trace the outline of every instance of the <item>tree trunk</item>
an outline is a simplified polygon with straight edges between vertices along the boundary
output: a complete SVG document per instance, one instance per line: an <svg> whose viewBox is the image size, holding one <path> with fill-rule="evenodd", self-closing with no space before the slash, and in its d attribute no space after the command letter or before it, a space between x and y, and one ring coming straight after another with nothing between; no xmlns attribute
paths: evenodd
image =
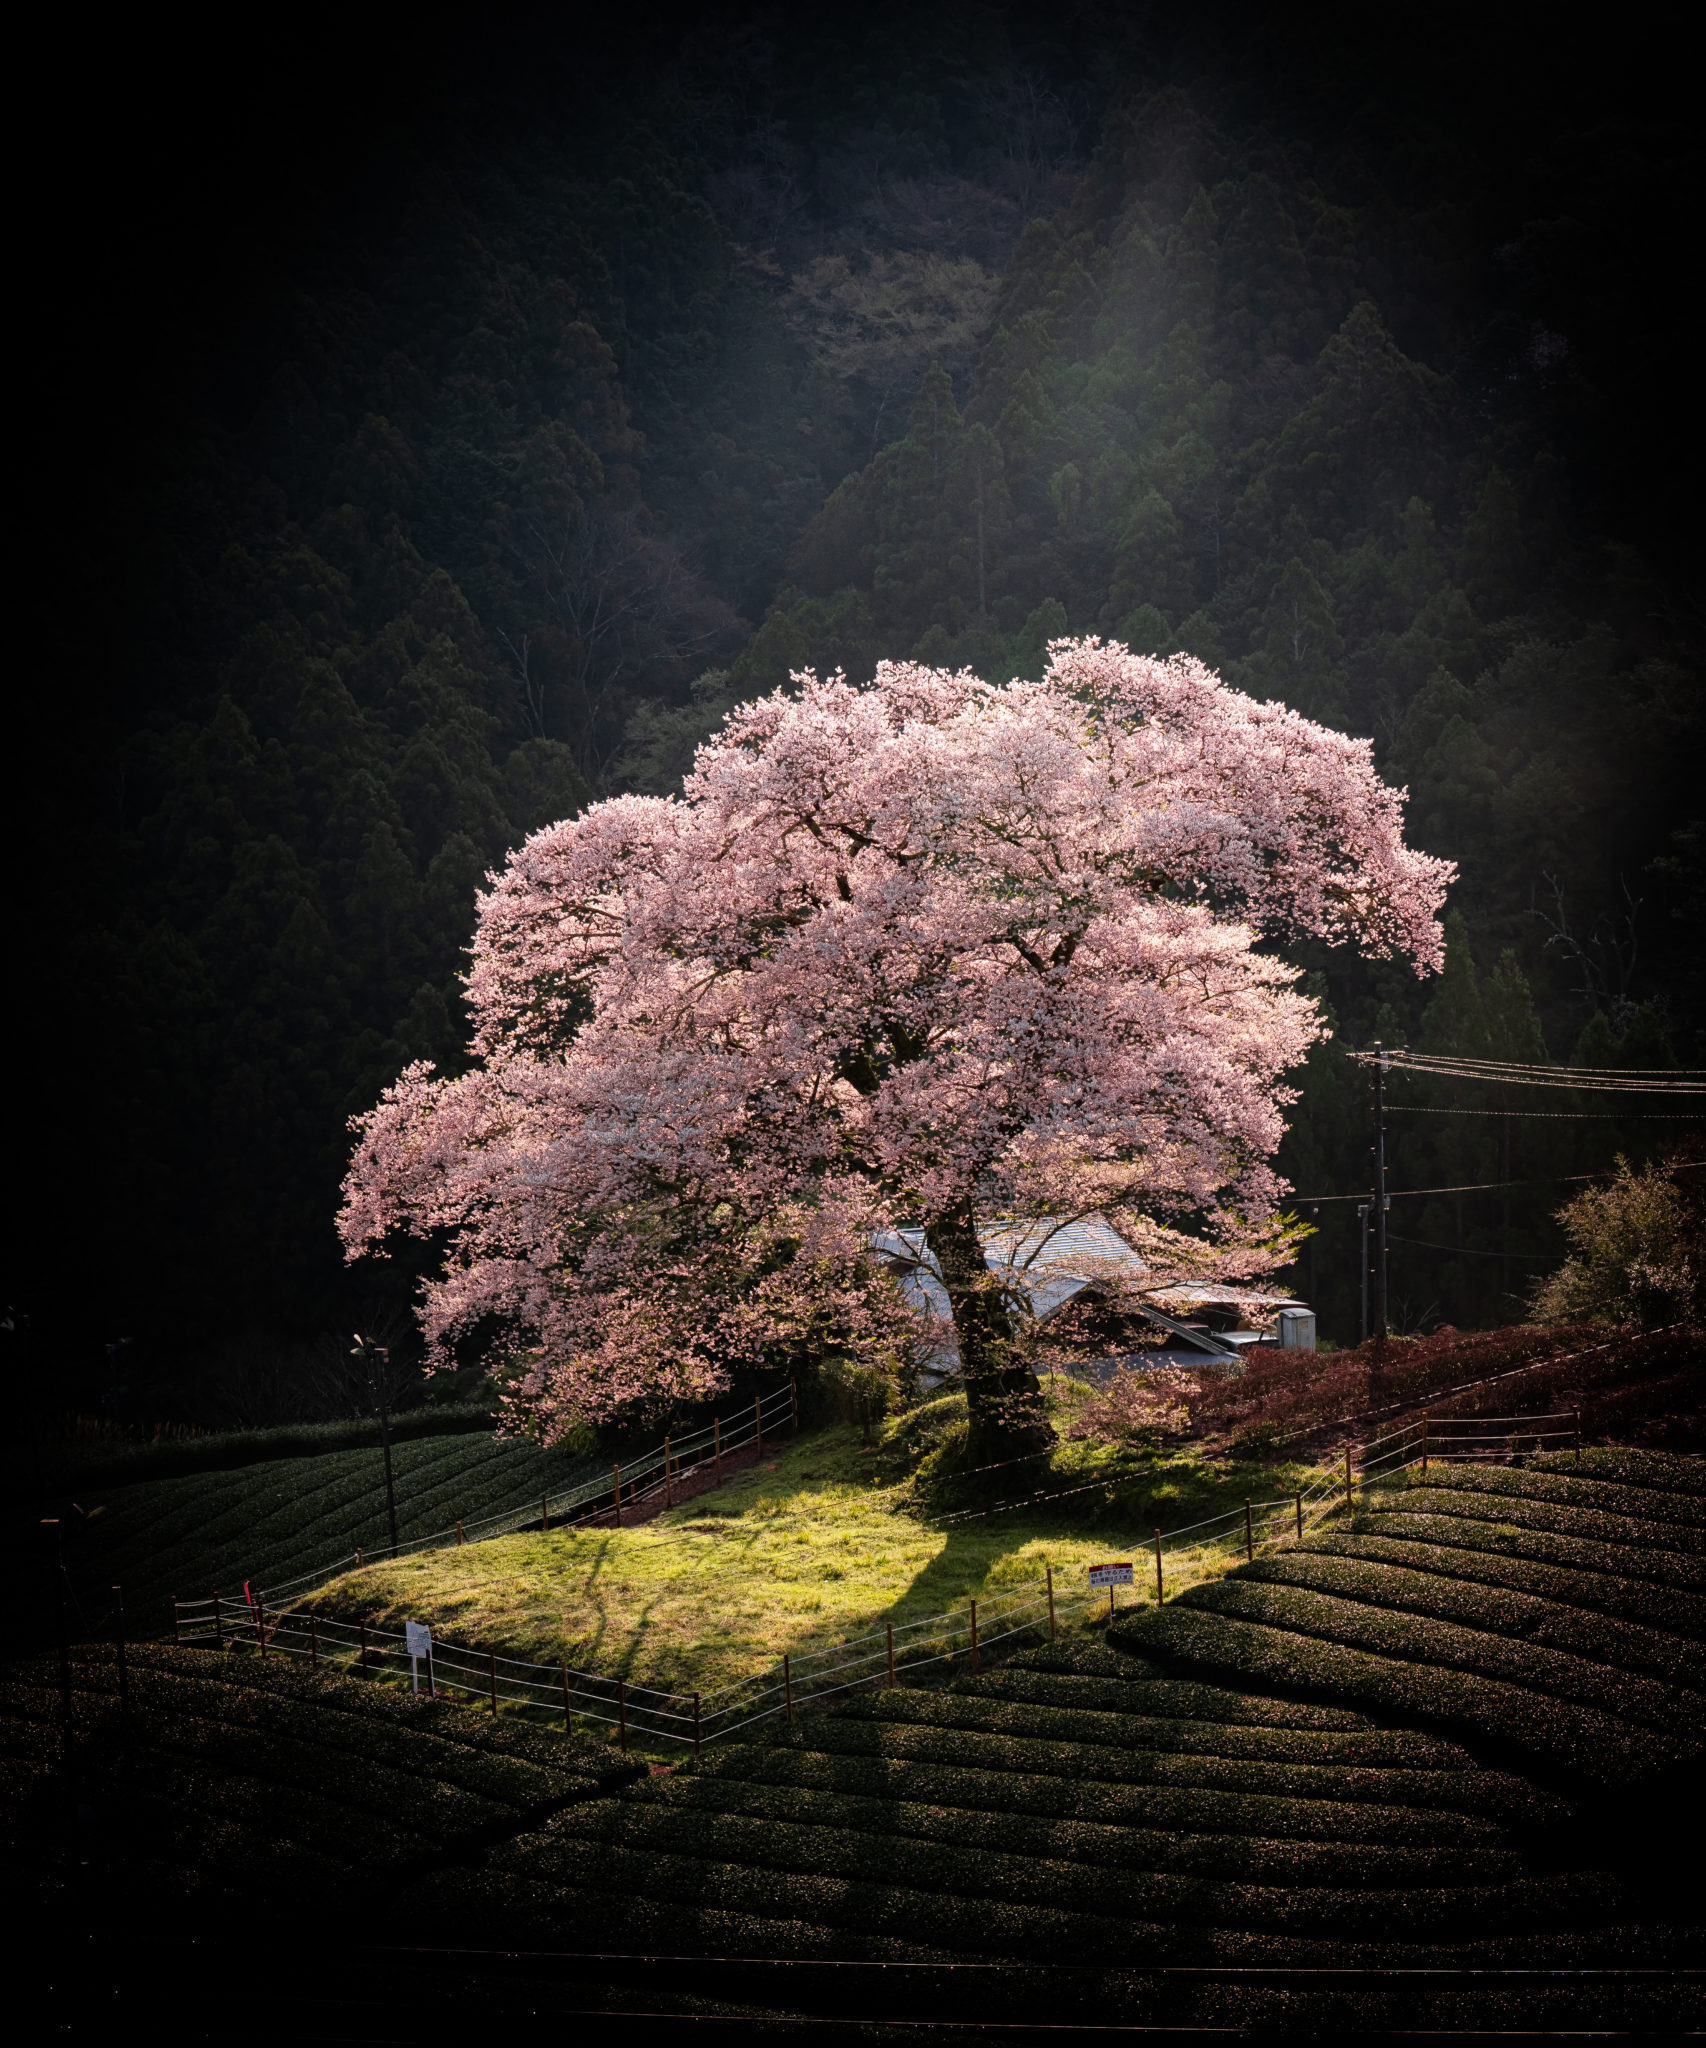
<svg viewBox="0 0 1706 2048"><path fill-rule="evenodd" d="M1046 1445L1054 1436L1044 1412L1040 1383L1013 1340L1012 1314L1003 1288L988 1268L968 1203L926 1225L925 1240L940 1270L950 1301L968 1401L970 1425L969 1457L974 1465Z"/></svg>

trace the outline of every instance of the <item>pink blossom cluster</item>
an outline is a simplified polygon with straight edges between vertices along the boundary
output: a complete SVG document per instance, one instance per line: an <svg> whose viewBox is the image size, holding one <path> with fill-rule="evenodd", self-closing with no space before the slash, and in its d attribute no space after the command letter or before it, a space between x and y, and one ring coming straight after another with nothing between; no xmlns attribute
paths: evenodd
<svg viewBox="0 0 1706 2048"><path fill-rule="evenodd" d="M739 1364L832 1351L871 1363L907 1344L905 1304L869 1249L876 1229L961 1214L1083 1213L1098 1207L1217 1224L1270 1216L1284 1190L1271 1169L1293 1069L1323 1029L1292 968L1260 946L1281 931L1303 931L1437 967L1447 865L1403 846L1400 795L1378 779L1368 745L1239 694L1187 656L1157 662L1087 639L1054 643L1046 677L994 687L973 676L884 663L869 688L800 673L793 689L738 708L700 752L681 799L613 798L533 836L482 896L468 987L474 1065L454 1079L414 1065L363 1119L339 1227L352 1258L399 1232L449 1234L446 1272L424 1290L423 1325L437 1354L473 1330L495 1329L517 1369L515 1408L548 1438L628 1405L708 1394Z"/></svg>

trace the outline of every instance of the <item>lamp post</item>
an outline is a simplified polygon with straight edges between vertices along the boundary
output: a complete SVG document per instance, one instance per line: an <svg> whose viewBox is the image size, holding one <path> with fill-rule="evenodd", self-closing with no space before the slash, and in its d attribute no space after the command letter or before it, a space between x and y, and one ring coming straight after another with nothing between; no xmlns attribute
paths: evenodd
<svg viewBox="0 0 1706 2048"><path fill-rule="evenodd" d="M377 1397L381 1432L390 1548L394 1557L398 1548L398 1534L395 1507L393 1470L389 1432L388 1403L388 1347L369 1342L357 1331L351 1355L363 1359Z"/></svg>

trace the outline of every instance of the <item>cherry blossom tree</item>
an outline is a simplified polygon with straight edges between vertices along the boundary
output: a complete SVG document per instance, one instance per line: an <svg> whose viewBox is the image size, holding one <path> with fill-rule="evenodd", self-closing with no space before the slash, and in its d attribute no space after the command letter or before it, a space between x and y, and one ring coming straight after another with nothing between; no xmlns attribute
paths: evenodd
<svg viewBox="0 0 1706 2048"><path fill-rule="evenodd" d="M1261 947L1292 931L1439 966L1438 913L1451 868L1403 846L1400 796L1377 777L1368 745L1236 692L1188 656L1156 661L1092 639L1054 642L1045 678L999 685L907 664L883 664L868 689L803 672L792 690L738 707L700 752L681 798L617 797L533 836L482 897L467 996L474 1027L470 1071L451 1079L415 1064L362 1120L340 1225L351 1258L396 1232L446 1234L446 1270L424 1290L422 1324L436 1356L476 1342L511 1361L511 1420L549 1439L630 1406L706 1395L739 1366L812 1356L868 1370L896 1357L908 1341L908 1308L872 1246L878 1230L920 1225L949 1295L978 1453L1040 1430L1038 1386L1015 1330L1016 1291L985 1265L978 1219L1108 1212L1148 1221L1158 1253L1194 1241L1203 1271L1251 1277L1290 1256L1273 1167L1292 1069L1324 1029L1293 968Z"/></svg>

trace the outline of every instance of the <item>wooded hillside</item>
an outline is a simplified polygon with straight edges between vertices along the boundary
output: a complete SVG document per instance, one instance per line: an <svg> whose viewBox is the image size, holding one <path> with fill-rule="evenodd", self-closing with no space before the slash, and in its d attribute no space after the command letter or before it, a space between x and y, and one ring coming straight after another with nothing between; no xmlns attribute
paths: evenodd
<svg viewBox="0 0 1706 2048"><path fill-rule="evenodd" d="M527 832L604 792L671 788L720 709L811 664L863 677L882 656L1034 675L1052 634L1092 632L1201 657L1241 687L1373 739L1385 774L1412 789L1410 837L1460 864L1446 976L1428 986L1327 953L1305 959L1350 1045L1376 1038L1498 1058L1704 1066L1697 642L1680 318L1668 309L1690 158L1662 82L1511 23L1469 61L1369 42L1329 17L1291 39L1232 8L1185 29L1087 8L1057 22L999 4L816 24L728 12L640 44L469 29L406 62L358 41L331 70L293 56L241 111L114 112L107 208L78 262L62 220L37 367L66 435L44 490L42 585L60 622L34 707L64 721L26 766L18 874L28 896L33 1072L49 1034L61 1086L42 1086L15 1300L85 1403L107 1385L100 1344L130 1334L129 1406L272 1421L290 1407L289 1349L406 1302L409 1276L345 1276L331 1229L347 1124L410 1059L458 1060L458 974L481 875ZM1394 1209L1393 1300L1401 1323L1509 1321L1560 1244L1548 1219L1578 1175L1685 1129L1683 1123L1395 1116L1393 1185L1528 1184ZM1301 1195L1355 1194L1368 1180L1365 1083L1333 1047L1314 1056L1284 1163ZM1334 1204L1301 1281L1339 1339L1356 1336L1354 1204ZM1501 1110L1530 1105L1419 1082L1396 1102ZM129 359L106 362L117 293L137 331Z"/></svg>

